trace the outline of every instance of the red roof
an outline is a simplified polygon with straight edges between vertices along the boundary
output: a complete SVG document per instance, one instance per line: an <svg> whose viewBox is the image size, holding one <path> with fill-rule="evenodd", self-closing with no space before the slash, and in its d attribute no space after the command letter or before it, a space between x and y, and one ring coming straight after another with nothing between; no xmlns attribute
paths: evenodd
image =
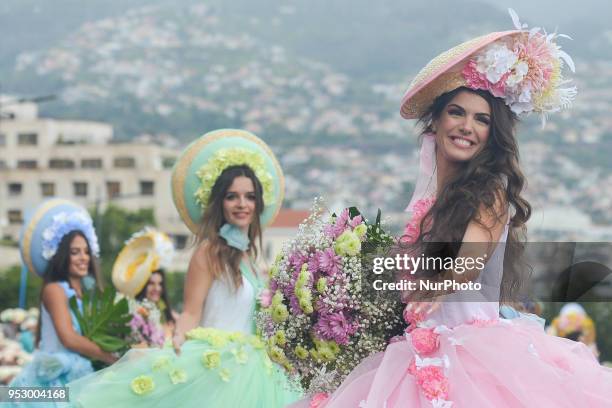
<svg viewBox="0 0 612 408"><path fill-rule="evenodd" d="M301 222L309 216L309 211L305 210L298 210L282 208L279 212L277 217L270 227L275 228L297 228Z"/></svg>

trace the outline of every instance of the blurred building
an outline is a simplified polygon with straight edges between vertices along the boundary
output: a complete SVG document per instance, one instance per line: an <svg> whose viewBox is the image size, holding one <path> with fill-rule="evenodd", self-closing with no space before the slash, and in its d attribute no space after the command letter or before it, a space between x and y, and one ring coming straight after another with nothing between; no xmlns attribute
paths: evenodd
<svg viewBox="0 0 612 408"><path fill-rule="evenodd" d="M102 211L111 203L129 210L152 208L159 228L173 237L177 246L181 248L186 245L189 232L180 220L172 202L170 187L171 169L180 150L149 143L113 143L113 127L106 123L85 121L59 120L39 117L36 103L6 104L5 97L0 104L0 238L17 240L25 215L47 197L60 197L75 201L87 208Z"/></svg>
<svg viewBox="0 0 612 408"><path fill-rule="evenodd" d="M284 243L293 239L297 235L299 224L309 216L309 211L305 210L298 210L282 208L274 221L263 233L263 254L265 261L271 264L277 255L282 249Z"/></svg>

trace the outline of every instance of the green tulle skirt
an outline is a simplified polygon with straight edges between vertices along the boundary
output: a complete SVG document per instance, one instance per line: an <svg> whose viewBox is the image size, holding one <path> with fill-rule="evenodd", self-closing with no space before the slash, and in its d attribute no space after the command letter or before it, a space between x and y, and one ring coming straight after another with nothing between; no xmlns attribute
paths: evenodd
<svg viewBox="0 0 612 408"><path fill-rule="evenodd" d="M178 357L169 345L162 349L133 349L112 366L68 384L71 403L77 407L135 407L222 407L267 408L282 407L300 398L302 394L289 384L282 369L270 360L265 350L264 344L258 337L236 332L232 333L210 328L200 328L190 331Z"/></svg>

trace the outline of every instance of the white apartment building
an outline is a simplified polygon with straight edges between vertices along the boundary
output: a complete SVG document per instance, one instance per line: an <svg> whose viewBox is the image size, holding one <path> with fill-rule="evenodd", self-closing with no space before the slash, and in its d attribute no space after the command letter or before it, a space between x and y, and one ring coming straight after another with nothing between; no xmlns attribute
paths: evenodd
<svg viewBox="0 0 612 408"><path fill-rule="evenodd" d="M152 144L134 143L113 143L113 129L111 125L99 122L60 120L38 117L37 108L33 102L7 105L5 97L0 104L0 238L18 239L25 215L43 200L50 197L60 197L72 200L90 209L97 206L101 211L111 203L130 210L152 208L159 228L173 237L178 247L185 247L189 233L180 220L172 202L170 186L171 168L180 151Z"/></svg>
<svg viewBox="0 0 612 408"><path fill-rule="evenodd" d="M59 197L74 201L91 210L96 207L102 212L110 203L132 211L144 208L152 208L159 228L173 238L177 251L173 264L172 271L186 271L193 248L192 235L180 219L173 204L170 182L171 170L180 150L149 143L113 143L113 126L99 122L62 120L38 117L37 106L32 103L6 104L6 100L0 96L0 238L18 241L25 216L46 198ZM263 257L268 267L282 248L283 243L296 235L298 224L308 216L308 211L281 209L276 221L263 232ZM4 260L10 264L14 264L17 254ZM0 247L1 253L8 255L10 248Z"/></svg>

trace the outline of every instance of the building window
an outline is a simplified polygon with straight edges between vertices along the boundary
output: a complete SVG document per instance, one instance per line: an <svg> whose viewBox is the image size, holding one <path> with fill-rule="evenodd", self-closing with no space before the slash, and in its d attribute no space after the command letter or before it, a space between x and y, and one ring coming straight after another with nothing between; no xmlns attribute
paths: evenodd
<svg viewBox="0 0 612 408"><path fill-rule="evenodd" d="M22 184L20 183L9 183L8 186L8 192L10 196L17 196L21 195L22 191Z"/></svg>
<svg viewBox="0 0 612 408"><path fill-rule="evenodd" d="M22 169L35 169L39 166L37 166L37 161L35 160L19 160L17 163L17 168Z"/></svg>
<svg viewBox="0 0 612 408"><path fill-rule="evenodd" d="M18 145L26 146L33 146L38 144L38 135L35 133L22 133L18 134Z"/></svg>
<svg viewBox="0 0 612 408"><path fill-rule="evenodd" d="M6 169L8 167L5 161L4 160L0 160L0 169Z"/></svg>
<svg viewBox="0 0 612 408"><path fill-rule="evenodd" d="M0 133L0 147L5 146L6 146L6 135Z"/></svg>
<svg viewBox="0 0 612 408"><path fill-rule="evenodd" d="M49 167L55 169L71 169L75 168L75 164L73 160L67 159L51 159L49 162Z"/></svg>
<svg viewBox="0 0 612 408"><path fill-rule="evenodd" d="M110 198L114 198L119 197L121 193L120 182L112 181L110 181L106 183L107 189L107 196Z"/></svg>
<svg viewBox="0 0 612 408"><path fill-rule="evenodd" d="M41 182L40 187L41 185L41 193L43 197L51 197L55 195L55 184L50 182Z"/></svg>
<svg viewBox="0 0 612 408"><path fill-rule="evenodd" d="M140 194L144 196L150 196L154 195L154 182L152 181L140 181Z"/></svg>
<svg viewBox="0 0 612 408"><path fill-rule="evenodd" d="M162 167L165 169L169 169L173 167L175 162L176 162L176 158L174 157L163 157L162 160Z"/></svg>
<svg viewBox="0 0 612 408"><path fill-rule="evenodd" d="M102 159L82 159L81 162L81 167L83 168L96 169L102 168Z"/></svg>
<svg viewBox="0 0 612 408"><path fill-rule="evenodd" d="M187 236L185 235L174 235L173 238L174 238L175 248L178 250L186 248L187 244Z"/></svg>
<svg viewBox="0 0 612 408"><path fill-rule="evenodd" d="M86 197L88 192L88 184L85 182L75 182L73 183L74 191L74 195L80 197Z"/></svg>
<svg viewBox="0 0 612 408"><path fill-rule="evenodd" d="M8 219L10 224L20 224L23 222L21 210L8 210Z"/></svg>
<svg viewBox="0 0 612 408"><path fill-rule="evenodd" d="M135 159L132 157L118 157L114 159L114 167L117 168L134 168L135 166Z"/></svg>

